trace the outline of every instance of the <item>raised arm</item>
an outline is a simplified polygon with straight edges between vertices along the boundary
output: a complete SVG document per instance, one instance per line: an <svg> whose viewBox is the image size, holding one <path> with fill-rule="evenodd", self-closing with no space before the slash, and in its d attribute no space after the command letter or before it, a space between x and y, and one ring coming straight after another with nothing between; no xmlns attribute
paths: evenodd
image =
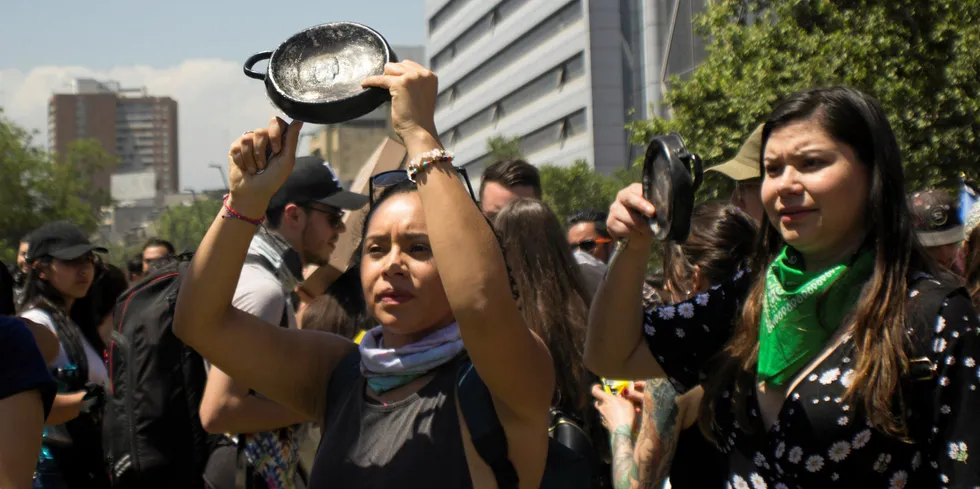
<svg viewBox="0 0 980 489"><path fill-rule="evenodd" d="M205 391L199 411L202 424L208 433L254 433L274 430L310 420L307 417L269 400L250 394L248 388L237 382L216 367L212 367L209 372Z"/></svg>
<svg viewBox="0 0 980 489"><path fill-rule="evenodd" d="M600 285L591 305L584 358L587 367L595 373L606 378L632 379L664 376L663 370L651 354L644 340L642 325L643 319L642 292L647 263L650 255L653 239L646 217L654 214L654 206L642 198L641 184L634 184L620 191L610 210L606 228L615 239L628 239L627 244L621 247L608 268L605 279Z"/></svg>
<svg viewBox="0 0 980 489"><path fill-rule="evenodd" d="M554 371L549 353L541 340L531 333L524 322L512 293L503 255L493 231L458 178L450 163L439 163L417 176L431 246L448 300L460 328L464 343L475 367L493 395L496 407L502 405L521 417L543 419L554 388ZM386 88L391 91L393 125L406 144L409 162L426 152L441 148L433 122L437 84L436 76L416 63L407 62L386 65L385 75L366 79L364 85Z"/></svg>
<svg viewBox="0 0 980 489"><path fill-rule="evenodd" d="M256 226L238 218L224 218L230 213L223 208L207 232L182 280L175 313L174 330L178 337L231 377L310 419L321 419L326 388L333 368L344 355L356 347L350 341L326 333L282 328L232 307L232 299L250 242L256 230ZM271 121L270 128L247 133L232 145L229 155L230 196L226 204L239 215L257 218L263 215L271 197L292 171L301 123L290 124L283 144L281 137L285 123L277 118ZM268 143L277 155L266 164L264 154Z"/></svg>

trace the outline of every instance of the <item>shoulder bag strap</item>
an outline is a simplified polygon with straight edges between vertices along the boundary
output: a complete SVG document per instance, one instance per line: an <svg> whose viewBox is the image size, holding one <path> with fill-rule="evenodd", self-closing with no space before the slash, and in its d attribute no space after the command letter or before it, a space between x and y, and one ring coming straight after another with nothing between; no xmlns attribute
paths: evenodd
<svg viewBox="0 0 980 489"><path fill-rule="evenodd" d="M69 390L76 391L84 389L87 382L89 373L88 358L85 351L80 332L70 321L67 315L62 312L51 307L42 307L41 310L45 311L52 317L59 340L69 359L69 361L75 365L78 373L77 380L74 385L67 386Z"/></svg>

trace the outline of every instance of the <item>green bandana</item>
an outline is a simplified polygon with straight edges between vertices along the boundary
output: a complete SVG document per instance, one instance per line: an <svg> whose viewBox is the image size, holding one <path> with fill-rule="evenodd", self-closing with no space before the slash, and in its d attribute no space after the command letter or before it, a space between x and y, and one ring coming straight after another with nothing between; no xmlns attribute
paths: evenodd
<svg viewBox="0 0 980 489"><path fill-rule="evenodd" d="M767 271L765 296L760 323L760 340L757 373L759 381L778 386L785 384L805 365L824 348L826 341L850 313L873 269L874 258L871 252L862 253L850 265L840 264L818 273L801 271L802 259L797 252L786 246ZM826 297L818 300L826 291Z"/></svg>

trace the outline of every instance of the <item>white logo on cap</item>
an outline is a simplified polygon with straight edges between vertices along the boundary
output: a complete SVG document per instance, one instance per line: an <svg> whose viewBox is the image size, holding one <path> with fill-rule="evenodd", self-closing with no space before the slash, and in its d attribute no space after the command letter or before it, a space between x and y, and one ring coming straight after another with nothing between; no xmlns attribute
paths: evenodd
<svg viewBox="0 0 980 489"><path fill-rule="evenodd" d="M330 172L332 179L336 184L338 187L342 188L342 186L336 173L332 168L328 161L324 161L323 164L328 170Z"/></svg>

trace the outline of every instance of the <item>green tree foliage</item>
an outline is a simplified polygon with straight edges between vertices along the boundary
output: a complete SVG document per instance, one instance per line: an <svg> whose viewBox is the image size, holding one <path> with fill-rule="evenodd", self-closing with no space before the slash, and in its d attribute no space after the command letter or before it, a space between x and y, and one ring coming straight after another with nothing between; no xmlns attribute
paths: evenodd
<svg viewBox="0 0 980 489"><path fill-rule="evenodd" d="M502 136L495 136L487 139L487 151L491 154L493 161L499 161L519 159L523 159L524 157L520 148L520 137L506 138Z"/></svg>
<svg viewBox="0 0 980 489"><path fill-rule="evenodd" d="M109 252L103 257L104 261L117 267L126 272L129 261L140 256L144 242L124 242L108 243L104 246Z"/></svg>
<svg viewBox="0 0 980 489"><path fill-rule="evenodd" d="M796 91L814 87L844 84L871 94L883 105L902 148L909 190L930 186L954 187L960 171L975 181L980 177L980 82L980 0L715 0L696 21L696 31L710 41L707 59L688 80L672 79L665 97L674 118L633 122L634 143L643 144L655 135L679 131L691 150L700 154L708 165L720 163L731 157L757 124L762 123L775 102ZM730 190L730 183L714 175L706 180L700 199L722 197Z"/></svg>
<svg viewBox="0 0 980 489"><path fill-rule="evenodd" d="M543 198L562 220L577 210L592 209L602 211L607 211L619 190L637 178L635 172L623 170L612 176L608 176L598 173L584 160L578 160L572 166L562 167L551 165L544 165L540 167L543 192Z"/></svg>
<svg viewBox="0 0 980 489"><path fill-rule="evenodd" d="M70 145L66 154L58 158L35 146L32 134L4 118L0 112L0 258L7 264L15 259L18 242L24 235L47 222L55 220L69 220L90 233L98 228L101 207L112 203L107 192L95 189L91 183L94 175L111 169L117 160L103 150L97 142L92 140L80 140Z"/></svg>
<svg viewBox="0 0 980 489"><path fill-rule="evenodd" d="M153 224L157 236L171 242L174 246L178 253L196 250L222 205L220 200L199 198L187 205L178 205L169 208L161 214Z"/></svg>

